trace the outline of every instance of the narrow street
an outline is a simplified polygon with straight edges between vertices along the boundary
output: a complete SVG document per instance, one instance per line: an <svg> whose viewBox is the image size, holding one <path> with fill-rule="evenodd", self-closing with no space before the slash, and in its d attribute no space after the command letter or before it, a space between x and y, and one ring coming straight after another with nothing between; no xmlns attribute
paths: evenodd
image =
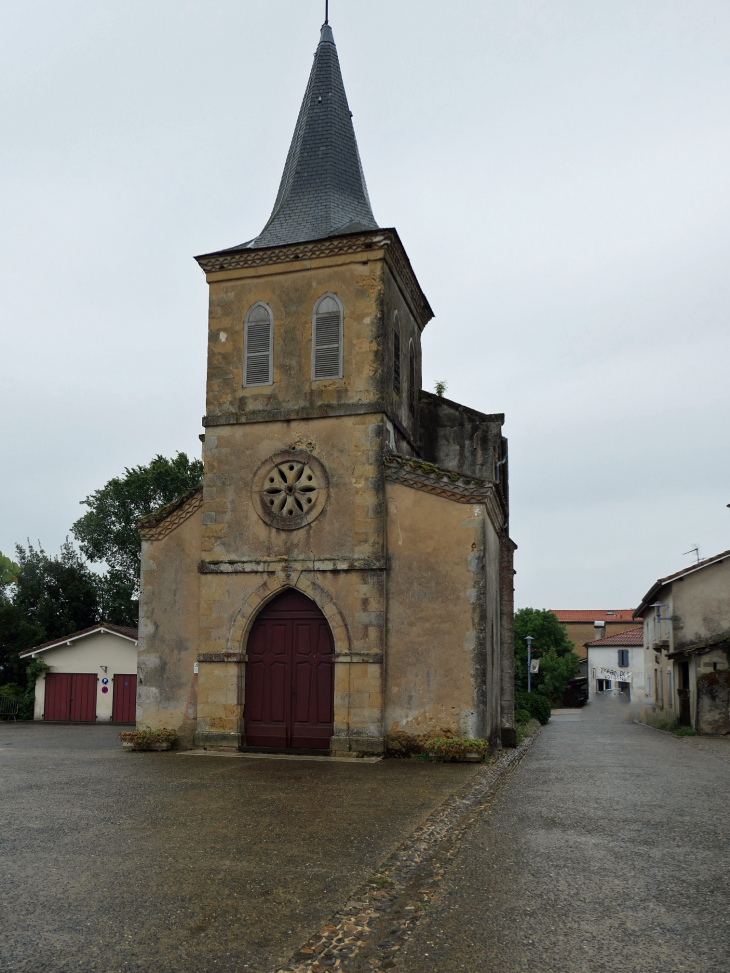
<svg viewBox="0 0 730 973"><path fill-rule="evenodd" d="M730 742L725 738L676 738L627 721L622 704L608 702L589 706L577 717L553 720L465 838L431 908L403 950L396 967L406 973L430 971L580 973L587 971L725 973L730 966L730 879L727 816L730 805Z"/></svg>

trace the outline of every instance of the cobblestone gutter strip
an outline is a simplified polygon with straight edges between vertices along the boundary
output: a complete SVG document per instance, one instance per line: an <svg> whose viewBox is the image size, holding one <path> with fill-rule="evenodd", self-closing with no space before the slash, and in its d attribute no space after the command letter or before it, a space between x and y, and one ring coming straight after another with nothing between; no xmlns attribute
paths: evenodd
<svg viewBox="0 0 730 973"><path fill-rule="evenodd" d="M323 973L330 970L389 973L395 969L397 953L430 903L449 862L457 852L464 834L474 818L488 805L485 800L520 761L534 741L535 736L526 739L517 749L501 751L497 757L481 768L466 787L446 800L409 837L369 880L357 890L350 900L320 931L304 944L277 973Z"/></svg>

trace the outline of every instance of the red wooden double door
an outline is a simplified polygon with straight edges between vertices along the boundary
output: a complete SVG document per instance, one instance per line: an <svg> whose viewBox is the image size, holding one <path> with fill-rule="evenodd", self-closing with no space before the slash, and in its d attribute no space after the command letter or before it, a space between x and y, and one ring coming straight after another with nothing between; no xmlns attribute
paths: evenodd
<svg viewBox="0 0 730 973"><path fill-rule="evenodd" d="M329 624L320 609L302 593L291 590L280 595L265 607L255 621L247 643L244 717L247 746L268 748L329 749L334 719L334 642Z"/></svg>
<svg viewBox="0 0 730 973"><path fill-rule="evenodd" d="M45 678L45 692L44 721L82 722L94 722L96 718L97 684L98 675L91 673L48 673ZM112 722L135 722L136 690L136 674L118 674L111 678L113 695L112 706Z"/></svg>

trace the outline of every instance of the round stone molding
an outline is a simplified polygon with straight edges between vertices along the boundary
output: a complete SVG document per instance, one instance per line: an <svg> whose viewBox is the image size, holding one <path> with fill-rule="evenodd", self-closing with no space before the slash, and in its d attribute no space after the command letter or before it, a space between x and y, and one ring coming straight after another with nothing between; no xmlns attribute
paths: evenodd
<svg viewBox="0 0 730 973"><path fill-rule="evenodd" d="M301 451L283 451L272 456L259 468L253 479L252 498L255 509L264 522L277 529L290 530L301 528L312 522L322 511L326 503L328 492L328 478L323 465L311 454Z"/></svg>

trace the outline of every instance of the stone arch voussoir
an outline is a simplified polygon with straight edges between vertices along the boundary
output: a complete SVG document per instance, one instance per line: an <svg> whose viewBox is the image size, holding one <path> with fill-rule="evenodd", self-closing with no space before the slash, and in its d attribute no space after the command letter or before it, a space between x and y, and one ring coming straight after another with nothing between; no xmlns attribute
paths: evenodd
<svg viewBox="0 0 730 973"><path fill-rule="evenodd" d="M312 600L321 610L327 619L333 635L335 650L335 658L350 655L350 641L349 632L344 618L335 603L331 595L322 585L306 577L303 573L291 574L282 572L270 576L249 595L245 603L235 616L227 642L227 652L235 654L244 654L249 633L257 616L264 606L285 589L290 588L300 591Z"/></svg>

